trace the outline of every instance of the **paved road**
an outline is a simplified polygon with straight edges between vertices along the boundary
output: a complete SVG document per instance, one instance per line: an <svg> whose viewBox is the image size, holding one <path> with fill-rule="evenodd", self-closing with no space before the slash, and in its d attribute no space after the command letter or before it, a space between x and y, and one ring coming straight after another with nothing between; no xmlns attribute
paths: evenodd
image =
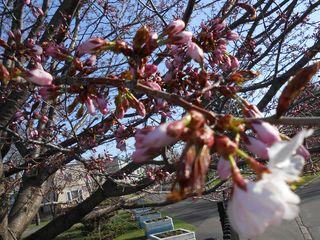
<svg viewBox="0 0 320 240"><path fill-rule="evenodd" d="M320 240L320 179L317 180L300 189L297 191L302 200L301 205L301 211L299 217L294 221L284 221L280 227L271 227L261 236L256 240ZM217 208L215 203L204 200L199 200L195 201L187 200L170 206L165 207L164 210L168 212L170 216L180 219L196 226L197 228L196 234L198 240L218 240L222 239L222 233Z"/></svg>

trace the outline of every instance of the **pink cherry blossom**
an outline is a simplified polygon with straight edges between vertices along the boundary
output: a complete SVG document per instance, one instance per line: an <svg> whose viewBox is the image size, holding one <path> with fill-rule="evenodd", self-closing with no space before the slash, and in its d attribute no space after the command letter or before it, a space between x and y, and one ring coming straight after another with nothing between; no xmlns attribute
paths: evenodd
<svg viewBox="0 0 320 240"><path fill-rule="evenodd" d="M295 181L299 180L299 176L303 168L305 162L304 158L300 155L298 155L299 151L298 150L302 145L305 138L312 135L313 131L311 130L302 130L298 134L288 141L280 141L275 144L271 146L268 152L270 158L268 166L271 172L276 173L280 175L287 181Z"/></svg>
<svg viewBox="0 0 320 240"><path fill-rule="evenodd" d="M203 62L204 57L204 53L202 49L195 43L194 42L190 42L188 46L188 52L187 52L190 58L191 58L200 63Z"/></svg>
<svg viewBox="0 0 320 240"><path fill-rule="evenodd" d="M246 181L246 190L241 189L236 185L234 188L233 194L227 209L231 225L236 232L242 237L246 239L252 239L262 234L268 226L280 224L284 213L284 207L278 196L270 188L270 184L266 181L250 182Z"/></svg>
<svg viewBox="0 0 320 240"><path fill-rule="evenodd" d="M284 210L282 217L282 219L288 220L292 220L298 216L299 210L298 204L300 203L300 199L299 196L294 193L290 188L290 187L284 180L280 175L272 173L271 174L267 173L265 173L260 181L264 181L267 185L268 183L269 190L273 192L275 198L276 197L277 197Z"/></svg>

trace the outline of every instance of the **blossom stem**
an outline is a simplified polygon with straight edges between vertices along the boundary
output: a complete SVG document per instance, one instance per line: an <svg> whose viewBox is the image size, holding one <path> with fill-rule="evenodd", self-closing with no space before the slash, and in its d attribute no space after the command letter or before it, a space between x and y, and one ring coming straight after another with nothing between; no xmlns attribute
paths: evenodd
<svg viewBox="0 0 320 240"><path fill-rule="evenodd" d="M231 155L229 155L228 158L229 161L232 169L236 169L237 167L237 165L233 156Z"/></svg>

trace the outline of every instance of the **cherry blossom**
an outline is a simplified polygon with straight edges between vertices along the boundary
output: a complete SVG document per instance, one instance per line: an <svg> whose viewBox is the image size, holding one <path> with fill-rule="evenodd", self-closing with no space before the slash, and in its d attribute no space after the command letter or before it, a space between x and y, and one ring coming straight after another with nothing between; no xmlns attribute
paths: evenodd
<svg viewBox="0 0 320 240"><path fill-rule="evenodd" d="M305 160L302 156L297 154L297 151L301 146L305 138L311 136L313 132L312 130L303 130L294 137L289 141L282 141L278 142L271 147L268 152L270 159L268 167L272 172L280 175L287 181L295 181L299 179L299 175L303 168Z"/></svg>
<svg viewBox="0 0 320 240"><path fill-rule="evenodd" d="M241 237L248 239L254 238L262 234L268 226L280 224L285 212L285 208L280 197L282 195L280 189L271 189L276 186L271 181L261 180L262 181L254 182L246 181L246 191L236 186L234 188L233 195L228 205L228 213L232 227Z"/></svg>

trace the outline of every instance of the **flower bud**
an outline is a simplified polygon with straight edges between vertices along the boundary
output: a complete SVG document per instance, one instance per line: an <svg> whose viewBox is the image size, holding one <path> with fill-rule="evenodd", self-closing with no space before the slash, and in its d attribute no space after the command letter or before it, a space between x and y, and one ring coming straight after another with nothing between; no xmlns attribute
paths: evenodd
<svg viewBox="0 0 320 240"><path fill-rule="evenodd" d="M43 67L39 64L38 63L37 68L27 71L25 79L26 78L27 80L39 85L51 85L53 78L51 74L45 71L44 71Z"/></svg>
<svg viewBox="0 0 320 240"><path fill-rule="evenodd" d="M191 41L192 37L192 33L188 31L183 31L179 33L169 37L168 40L169 43L177 45L189 43Z"/></svg>
<svg viewBox="0 0 320 240"><path fill-rule="evenodd" d="M276 142L281 141L281 139L278 131L277 128L266 122L261 121L257 121L251 124L253 129L257 134L258 135L258 139L265 143L268 146L270 146Z"/></svg>
<svg viewBox="0 0 320 240"><path fill-rule="evenodd" d="M87 109L90 115L95 115L95 107L91 98L89 97L88 96L85 102Z"/></svg>
<svg viewBox="0 0 320 240"><path fill-rule="evenodd" d="M245 139L247 149L251 152L255 154L260 158L264 159L268 159L269 157L268 152L268 148L266 144L259 140L253 137L247 136L247 137L243 139Z"/></svg>
<svg viewBox="0 0 320 240"><path fill-rule="evenodd" d="M239 37L238 33L232 31L228 31L226 34L226 39L229 40L233 41L239 39Z"/></svg>
<svg viewBox="0 0 320 240"><path fill-rule="evenodd" d="M147 76L148 77L157 72L157 66L153 64L147 64L145 67L145 73Z"/></svg>
<svg viewBox="0 0 320 240"><path fill-rule="evenodd" d="M190 58L191 58L199 63L202 63L204 58L204 53L202 49L195 43L194 42L190 42L188 46L188 52L187 52Z"/></svg>
<svg viewBox="0 0 320 240"><path fill-rule="evenodd" d="M237 148L238 148L236 143L230 140L227 136L223 135L215 135L215 148L216 152L226 159L228 159L229 154L230 155L234 155L236 152Z"/></svg>
<svg viewBox="0 0 320 240"><path fill-rule="evenodd" d="M165 30L164 29L164 34L171 35L173 35L181 32L185 27L185 23L181 19L177 19L179 20L176 20L169 24Z"/></svg>
<svg viewBox="0 0 320 240"><path fill-rule="evenodd" d="M101 38L92 38L84 42L77 47L76 55L79 57L80 57L86 54L94 54L100 51L103 47L107 45L108 43L107 41Z"/></svg>

